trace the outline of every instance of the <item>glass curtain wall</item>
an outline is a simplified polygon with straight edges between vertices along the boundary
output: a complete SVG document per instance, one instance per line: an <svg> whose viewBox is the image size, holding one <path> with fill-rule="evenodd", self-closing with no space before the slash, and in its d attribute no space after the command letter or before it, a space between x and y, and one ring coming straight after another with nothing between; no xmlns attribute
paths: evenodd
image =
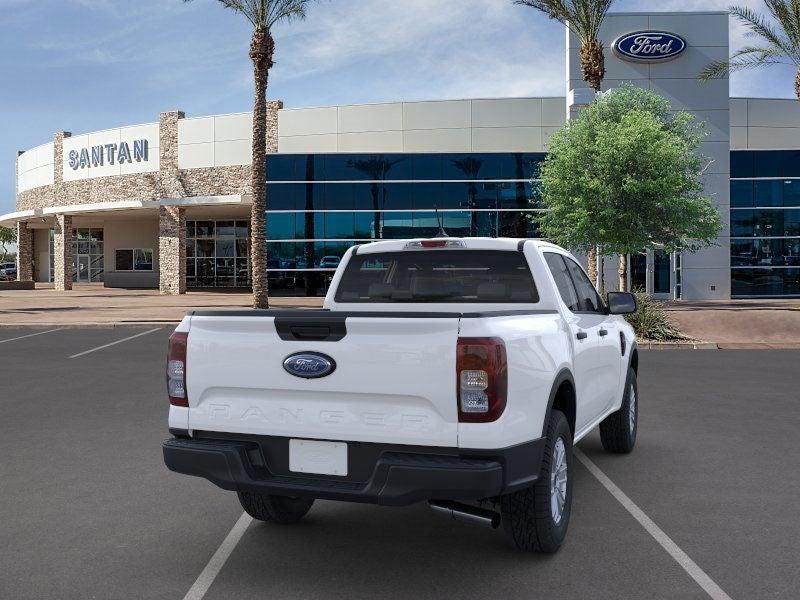
<svg viewBox="0 0 800 600"><path fill-rule="evenodd" d="M202 288L247 287L251 285L249 252L250 236L249 222L240 220L209 220L205 221L187 221L186 244L186 254L187 288Z"/></svg>
<svg viewBox="0 0 800 600"><path fill-rule="evenodd" d="M268 266L272 293L317 295L324 293L331 276L342 256L352 245L377 240L436 236L440 222L450 235L469 237L537 237L537 231L530 219L531 214L539 210L535 181L544 153L472 153L468 154L282 154L267 156L267 216Z"/></svg>
<svg viewBox="0 0 800 600"><path fill-rule="evenodd" d="M786 151L731 151L731 272L733 297L800 296L800 150Z"/></svg>

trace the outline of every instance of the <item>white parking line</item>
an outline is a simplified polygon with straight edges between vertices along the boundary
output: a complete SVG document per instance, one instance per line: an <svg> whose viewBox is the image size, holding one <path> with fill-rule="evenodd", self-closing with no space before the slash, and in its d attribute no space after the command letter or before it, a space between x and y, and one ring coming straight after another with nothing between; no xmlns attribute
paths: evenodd
<svg viewBox="0 0 800 600"><path fill-rule="evenodd" d="M89 350L69 356L69 359L74 359L106 348L140 337L160 330L162 328L155 328L135 335L112 342Z"/></svg>
<svg viewBox="0 0 800 600"><path fill-rule="evenodd" d="M253 520L247 513L243 513L240 517L217 550L185 596L183 600L201 600L205 595L238 543Z"/></svg>
<svg viewBox="0 0 800 600"><path fill-rule="evenodd" d="M662 530L601 470L578 448L574 448L574 454L590 472L662 547L705 592L714 600L732 600L729 596Z"/></svg>
<svg viewBox="0 0 800 600"><path fill-rule="evenodd" d="M34 333L4 340L0 340L0 344L28 338L54 332L60 331L63 329L62 328L50 330Z"/></svg>

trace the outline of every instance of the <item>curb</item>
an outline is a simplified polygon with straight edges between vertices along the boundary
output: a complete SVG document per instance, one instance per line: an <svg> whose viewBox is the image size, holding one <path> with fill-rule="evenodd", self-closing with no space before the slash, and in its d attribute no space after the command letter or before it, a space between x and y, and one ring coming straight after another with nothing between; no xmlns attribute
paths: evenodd
<svg viewBox="0 0 800 600"><path fill-rule="evenodd" d="M719 343L711 342L694 341L680 342L666 342L648 341L644 340L637 343L639 349L654 350L716 350L720 349Z"/></svg>

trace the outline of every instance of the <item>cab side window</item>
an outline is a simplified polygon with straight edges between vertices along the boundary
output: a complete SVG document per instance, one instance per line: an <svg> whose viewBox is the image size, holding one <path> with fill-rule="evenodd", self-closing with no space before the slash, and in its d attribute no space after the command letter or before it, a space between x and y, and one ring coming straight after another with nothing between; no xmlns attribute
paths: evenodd
<svg viewBox="0 0 800 600"><path fill-rule="evenodd" d="M589 312L604 313L605 309L604 305L599 295L586 274L580 266L574 261L567 257L563 257L576 288L582 307L582 312Z"/></svg>
<svg viewBox="0 0 800 600"><path fill-rule="evenodd" d="M571 312L580 312L582 308L578 295L574 286L566 264L560 254L552 253L544 253L544 257L554 279L560 295L564 303Z"/></svg>

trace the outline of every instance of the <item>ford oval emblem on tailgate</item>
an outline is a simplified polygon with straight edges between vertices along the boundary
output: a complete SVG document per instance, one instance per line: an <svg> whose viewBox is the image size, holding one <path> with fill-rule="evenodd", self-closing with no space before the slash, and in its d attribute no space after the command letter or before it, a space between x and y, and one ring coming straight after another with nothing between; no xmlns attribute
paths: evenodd
<svg viewBox="0 0 800 600"><path fill-rule="evenodd" d="M321 353L311 352L303 352L290 355L284 361L283 366L286 371L292 375L303 378L319 378L324 377L332 373L336 367L335 361L330 357Z"/></svg>

